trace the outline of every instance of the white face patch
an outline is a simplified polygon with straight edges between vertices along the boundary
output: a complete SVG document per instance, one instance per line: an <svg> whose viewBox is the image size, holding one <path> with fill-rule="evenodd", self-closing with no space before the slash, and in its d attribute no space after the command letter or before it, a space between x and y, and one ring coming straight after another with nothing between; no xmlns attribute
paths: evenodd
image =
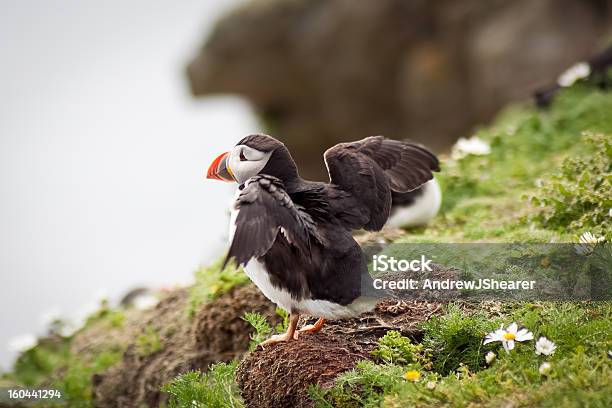
<svg viewBox="0 0 612 408"><path fill-rule="evenodd" d="M266 165L272 153L273 152L263 152L245 145L237 145L232 150L228 159L229 168L234 177L239 184L243 184L248 179L258 174Z"/></svg>

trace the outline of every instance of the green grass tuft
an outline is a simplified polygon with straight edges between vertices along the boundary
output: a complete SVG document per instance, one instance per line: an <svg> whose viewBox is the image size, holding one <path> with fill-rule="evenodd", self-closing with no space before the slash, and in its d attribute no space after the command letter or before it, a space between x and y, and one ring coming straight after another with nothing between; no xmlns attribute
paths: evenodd
<svg viewBox="0 0 612 408"><path fill-rule="evenodd" d="M194 316L197 311L199 306L220 296L228 292L236 286L243 285L249 282L249 278L244 274L243 270L230 263L222 271L221 266L223 261L223 257L209 267L202 267L195 272L195 284L191 287L190 292L188 311L189 316Z"/></svg>
<svg viewBox="0 0 612 408"><path fill-rule="evenodd" d="M244 405L239 395L239 391L234 379L235 370L237 365L237 360L230 363L219 363L211 366L208 372L204 374L198 371L192 371L179 375L167 384L162 387L162 391L166 392L170 394L168 408L236 408L243 407Z"/></svg>

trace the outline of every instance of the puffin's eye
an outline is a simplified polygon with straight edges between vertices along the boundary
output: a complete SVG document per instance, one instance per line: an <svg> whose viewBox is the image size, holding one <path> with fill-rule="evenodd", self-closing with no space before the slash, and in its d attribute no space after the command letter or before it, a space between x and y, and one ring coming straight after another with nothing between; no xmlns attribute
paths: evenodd
<svg viewBox="0 0 612 408"><path fill-rule="evenodd" d="M241 149L239 157L240 159L240 161L246 161L248 160L245 156L243 151Z"/></svg>

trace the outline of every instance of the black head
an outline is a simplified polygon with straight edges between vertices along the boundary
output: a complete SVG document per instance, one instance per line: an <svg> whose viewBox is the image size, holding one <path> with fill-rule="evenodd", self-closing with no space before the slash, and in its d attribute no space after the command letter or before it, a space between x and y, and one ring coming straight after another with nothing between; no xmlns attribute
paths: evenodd
<svg viewBox="0 0 612 408"><path fill-rule="evenodd" d="M267 174L278 178L286 183L290 183L299 177L297 167L285 145L273 137L262 134L252 134L239 141L231 151L223 154L215 159L208 172L208 178L230 181L235 181L241 184L250 178L258 174Z"/></svg>

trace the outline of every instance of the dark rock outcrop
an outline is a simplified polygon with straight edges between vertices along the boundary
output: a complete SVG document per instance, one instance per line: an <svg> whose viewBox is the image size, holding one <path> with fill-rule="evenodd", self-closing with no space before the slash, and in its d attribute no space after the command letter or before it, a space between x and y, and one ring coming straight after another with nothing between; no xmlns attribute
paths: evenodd
<svg viewBox="0 0 612 408"><path fill-rule="evenodd" d="M570 65L594 52L600 38L612 25L612 0L489 0L420 0L253 0L236 9L218 23L199 54L189 65L188 73L193 93L197 96L230 93L242 95L251 101L272 134L284 140L294 153L305 176L321 176L324 171L320 153L335 143L380 134L395 138L410 138L441 150L478 123L485 122L508 101L528 97L535 88L548 83Z"/></svg>

